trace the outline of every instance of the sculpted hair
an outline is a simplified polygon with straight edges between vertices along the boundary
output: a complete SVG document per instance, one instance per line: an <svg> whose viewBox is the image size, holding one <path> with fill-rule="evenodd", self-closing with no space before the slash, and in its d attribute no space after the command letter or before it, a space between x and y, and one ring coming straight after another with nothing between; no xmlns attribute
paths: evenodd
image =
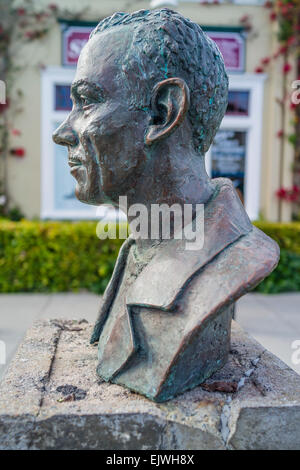
<svg viewBox="0 0 300 470"><path fill-rule="evenodd" d="M165 8L160 10L141 10L131 14L127 13L117 13L101 21L93 31L90 37L111 28L130 25L132 36L131 46L127 52L126 57L122 56L122 70L127 78L128 87L134 83L134 92L131 105L145 109L149 108L149 97L153 88L159 81L172 77L179 77L184 79L190 90L190 107L188 113L188 118L192 127L194 149L202 155L208 150L219 127L226 110L228 97L228 80L223 59L217 46L202 30L200 26L176 12Z"/></svg>

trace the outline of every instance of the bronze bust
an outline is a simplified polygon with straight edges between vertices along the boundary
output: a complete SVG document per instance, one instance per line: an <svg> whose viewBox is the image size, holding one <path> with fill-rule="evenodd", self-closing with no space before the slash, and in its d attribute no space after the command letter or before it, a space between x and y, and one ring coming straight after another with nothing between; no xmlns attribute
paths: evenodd
<svg viewBox="0 0 300 470"><path fill-rule="evenodd" d="M230 344L230 328L234 301L253 288L275 268L280 254L276 243L252 225L230 181L226 179L210 179L205 171L204 157L222 120L227 106L228 80L220 51L198 25L169 9L151 11L142 10L131 14L117 13L99 23L81 53L72 87L73 110L53 135L55 143L68 146L70 170L77 182L76 195L81 202L98 205L108 203L119 206L119 196L125 196L129 207L135 204L143 205L149 215L148 226L151 234L151 208L154 204L204 206L203 247L187 250L183 239L163 239L161 225L157 237L140 238L131 235L122 246L111 281L106 289L91 341L98 342L98 373L104 380L123 385L156 401L165 401L201 383L226 362ZM193 209L193 222L197 221L197 212ZM129 225L134 221L128 211Z"/></svg>

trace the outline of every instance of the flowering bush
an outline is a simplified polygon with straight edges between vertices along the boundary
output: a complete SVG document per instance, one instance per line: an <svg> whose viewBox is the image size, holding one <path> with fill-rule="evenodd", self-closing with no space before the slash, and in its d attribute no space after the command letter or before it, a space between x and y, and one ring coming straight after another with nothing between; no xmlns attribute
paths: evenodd
<svg viewBox="0 0 300 470"><path fill-rule="evenodd" d="M300 187L296 185L293 185L293 187L289 189L290 188L286 188L282 187L277 190L276 194L278 198L283 200L293 202L297 202L299 201L300 193Z"/></svg>
<svg viewBox="0 0 300 470"><path fill-rule="evenodd" d="M20 147L16 148L12 148L10 151L11 154L16 156L19 157L23 157L25 154L25 149L23 147Z"/></svg>
<svg viewBox="0 0 300 470"><path fill-rule="evenodd" d="M15 67L13 59L21 44L43 38L56 23L58 18L62 17L68 20L79 20L84 10L76 12L66 9L61 9L57 3L50 3L45 6L38 6L34 0L27 0L22 3L18 2L19 6L15 6L15 2L4 0L0 0L0 52L1 56L0 65L0 76L6 85L6 102L0 105L0 177L6 174L6 164L8 156L12 156L21 158L25 156L26 150L22 147L18 146L11 148L10 133L15 137L22 135L19 130L13 128L14 117L21 109L19 104L23 94L18 90L13 94L13 84L16 77L20 71L20 67ZM0 182L0 215L4 215L9 216L10 212L9 207L9 200L6 180L3 178Z"/></svg>
<svg viewBox="0 0 300 470"><path fill-rule="evenodd" d="M281 185L276 194L280 201L287 201L293 203L296 209L296 217L300 217L299 205L300 201L299 195L300 181L300 107L291 101L291 90L289 90L290 84L287 80L287 76L292 72L296 72L296 76L300 81L300 4L299 0L276 0L265 2L265 7L270 10L269 16L271 21L278 21L278 33L279 47L272 56L263 58L258 66L255 70L256 73L264 73L271 62L281 57L283 58L282 73L284 78L283 83L283 95L281 99L277 100L282 109L282 126L284 126L284 110L287 106L289 100L289 105L287 109L291 114L291 122L295 127L295 132L289 135L281 128L277 133L277 138L287 138L288 142L295 147L295 161L293 171L294 186L291 188L285 188ZM280 158L282 162L284 158L284 150L282 145ZM291 56L295 59L296 71L293 63L291 63ZM282 181L283 175L280 175Z"/></svg>

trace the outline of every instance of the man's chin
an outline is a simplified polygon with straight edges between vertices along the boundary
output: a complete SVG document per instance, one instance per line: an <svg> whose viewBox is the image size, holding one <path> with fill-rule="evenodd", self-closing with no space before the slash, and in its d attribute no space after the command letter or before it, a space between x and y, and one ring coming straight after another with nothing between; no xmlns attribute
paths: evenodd
<svg viewBox="0 0 300 470"><path fill-rule="evenodd" d="M91 205L99 206L100 204L104 204L105 202L104 198L97 192L96 194L90 190L84 187L84 188L77 184L75 190L75 195L78 200L83 203Z"/></svg>

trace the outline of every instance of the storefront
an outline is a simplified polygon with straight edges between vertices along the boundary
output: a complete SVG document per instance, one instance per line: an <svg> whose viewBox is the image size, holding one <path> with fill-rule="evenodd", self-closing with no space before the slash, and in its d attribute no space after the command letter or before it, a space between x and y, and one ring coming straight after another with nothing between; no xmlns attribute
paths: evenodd
<svg viewBox="0 0 300 470"><path fill-rule="evenodd" d="M281 220L289 221L291 217L291 204L283 201L281 207L276 192L281 186L292 187L292 167L294 152L287 139L278 139L277 135L284 126L287 133L290 120L289 109L284 114L278 102L283 90L282 57L270 63L263 73L255 73L259 65L267 57L274 55L278 49L275 31L269 19L269 11L261 5L260 0L235 0L228 2L202 4L195 0L178 0L175 7L180 13L198 23L218 45L223 55L230 81L229 104L220 129L206 157L207 170L212 177L222 176L231 178L252 220L262 217L268 220L278 221L281 210ZM18 207L27 218L39 217L46 219L66 219L75 220L99 217L105 210L78 203L74 193L75 182L69 173L66 150L52 143L52 131L64 120L71 108L70 85L73 79L79 54L91 31L100 19L110 15L116 11L133 11L139 8L148 8L152 6L151 1L143 0L128 5L124 0L86 0L89 6L76 23L62 19L54 21L48 33L39 40L25 42L20 46L16 64L21 70L15 85L15 95L22 94L20 105L22 112L18 113L14 121L14 127L20 132L11 136L11 147L23 147L23 157L10 156L7 163L8 186L11 207ZM61 7L80 9L85 0L62 0ZM247 18L252 30L246 29L241 19ZM285 79L293 81L293 71ZM283 117L287 123L283 126Z"/></svg>
<svg viewBox="0 0 300 470"><path fill-rule="evenodd" d="M206 157L207 171L213 177L228 177L232 180L251 219L256 219L259 213L260 195L260 174L261 164L263 99L265 75L245 73L245 39L241 28L211 28L205 28L207 33L218 45L223 55L229 76L229 101L227 111L213 144ZM60 219L71 219L94 218L102 215L104 210L79 203L74 195L74 179L70 176L67 160L66 149L53 144L51 137L53 131L65 118L71 109L70 86L74 76L76 65L80 51L87 40L94 25L72 24L65 23L62 27L62 67L46 67L41 73L42 77L41 97L42 107L42 125L41 204L41 218Z"/></svg>

